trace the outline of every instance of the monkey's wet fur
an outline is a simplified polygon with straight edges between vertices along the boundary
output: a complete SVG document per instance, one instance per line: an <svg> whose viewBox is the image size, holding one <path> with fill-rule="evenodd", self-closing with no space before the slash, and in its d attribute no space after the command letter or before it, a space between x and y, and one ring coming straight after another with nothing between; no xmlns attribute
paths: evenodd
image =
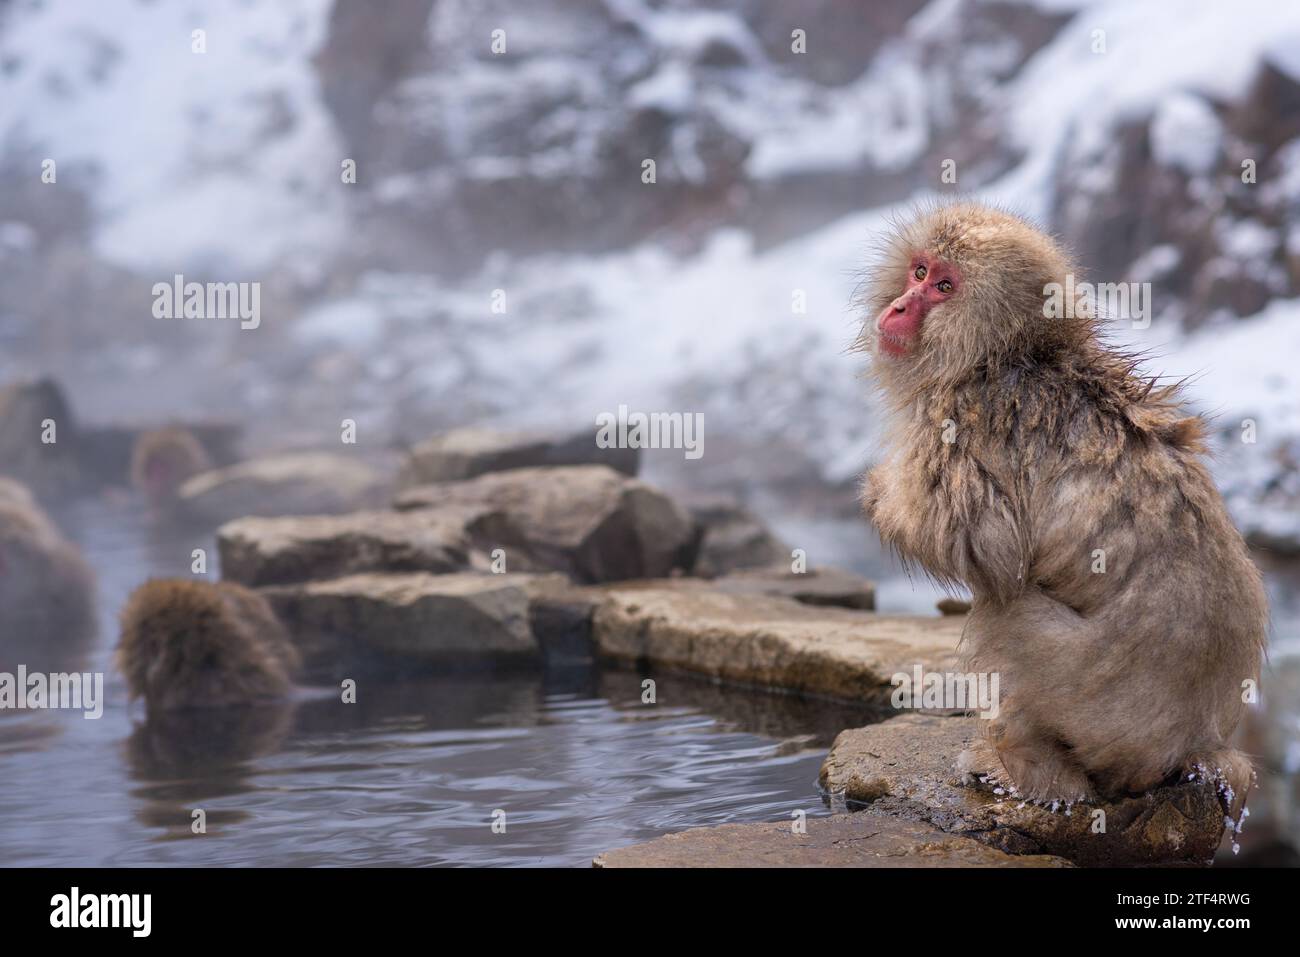
<svg viewBox="0 0 1300 957"><path fill-rule="evenodd" d="M189 430L176 426L171 426L144 432L133 446L130 473L132 486L141 492L154 507L165 509L174 505L180 486L191 477L212 468L213 464L208 454L196 437Z"/></svg>
<svg viewBox="0 0 1300 957"><path fill-rule="evenodd" d="M34 670L56 670L80 666L79 659L93 640L95 631L95 577L77 547L68 541L25 486L0 476L0 672L22 663Z"/></svg>
<svg viewBox="0 0 1300 957"><path fill-rule="evenodd" d="M889 234L865 290L866 319L859 345L873 355L872 376L889 412L885 456L864 479L862 503L885 543L942 584L963 583L974 597L961 643L967 670L1000 674L1000 714L961 761L962 769L1032 801L1066 803L1144 792L1178 775L1214 778L1231 812L1239 812L1253 778L1250 760L1227 744L1244 711L1244 688L1257 686L1269 618L1262 580L1205 466L1205 422L1182 406L1181 383L1161 386L1137 373L1138 358L1108 347L1091 309L1078 308L1072 318L1046 318L1046 288L1075 270L1062 246L1017 216L969 202L924 209Z"/></svg>
<svg viewBox="0 0 1300 957"><path fill-rule="evenodd" d="M158 579L147 582L133 592L122 612L117 662L133 698L143 698L149 712L240 705L282 697L292 689L292 675L299 666L299 657L286 632L263 596L235 583L196 580Z"/></svg>

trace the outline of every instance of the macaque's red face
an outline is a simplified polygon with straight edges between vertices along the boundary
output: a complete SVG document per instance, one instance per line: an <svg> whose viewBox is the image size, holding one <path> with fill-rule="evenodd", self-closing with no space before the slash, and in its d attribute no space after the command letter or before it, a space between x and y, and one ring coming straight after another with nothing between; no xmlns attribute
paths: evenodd
<svg viewBox="0 0 1300 957"><path fill-rule="evenodd" d="M904 357L914 349L926 317L930 310L948 300L956 293L960 283L960 277L956 268L927 253L920 253L913 257L905 288L900 295L881 312L876 321L878 350L889 357Z"/></svg>

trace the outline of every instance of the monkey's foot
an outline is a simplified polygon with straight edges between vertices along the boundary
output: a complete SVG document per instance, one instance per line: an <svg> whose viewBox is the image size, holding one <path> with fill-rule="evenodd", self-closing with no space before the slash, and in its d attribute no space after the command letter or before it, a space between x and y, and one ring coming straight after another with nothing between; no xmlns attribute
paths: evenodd
<svg viewBox="0 0 1300 957"><path fill-rule="evenodd" d="M1232 749L1221 749L1192 756L1188 759L1184 780L1207 781L1215 785L1225 812L1224 826L1233 832L1233 853L1238 853L1239 847L1236 838L1242 831L1245 818L1250 814L1245 802L1249 791L1256 782L1256 776L1250 761L1242 752Z"/></svg>
<svg viewBox="0 0 1300 957"><path fill-rule="evenodd" d="M1071 761L1059 746L1045 741L1021 743L1012 748L1002 741L994 745L985 740L978 740L958 756L958 769L968 776L966 783L989 788L996 795L1005 796L1048 807L1054 811L1062 807L1068 809L1076 802L1092 800L1094 796L1092 787L1085 772Z"/></svg>

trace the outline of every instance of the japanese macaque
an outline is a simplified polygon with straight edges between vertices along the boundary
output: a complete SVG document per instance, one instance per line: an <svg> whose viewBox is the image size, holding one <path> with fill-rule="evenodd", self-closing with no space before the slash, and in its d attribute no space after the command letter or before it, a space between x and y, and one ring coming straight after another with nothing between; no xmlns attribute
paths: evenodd
<svg viewBox="0 0 1300 957"><path fill-rule="evenodd" d="M33 670L47 670L56 666L72 665L93 636L95 628L95 589L93 573L76 547L68 541L23 485L0 477L0 671L10 671L20 663Z"/></svg>
<svg viewBox="0 0 1300 957"><path fill-rule="evenodd" d="M211 458L196 437L186 428L172 426L149 431L140 435L133 448L130 472L132 486L141 492L154 507L165 510L174 505L180 486L190 477L213 468Z"/></svg>
<svg viewBox="0 0 1300 957"><path fill-rule="evenodd" d="M1000 714L962 761L962 768L1029 799L1067 802L1143 792L1179 774L1214 779L1230 808L1239 809L1253 777L1249 760L1226 746L1259 675L1269 615L1261 579L1203 463L1205 424L1182 407L1179 384L1161 386L1136 374L1137 359L1107 347L1086 303L1061 318L1045 308L1049 284L1064 282L1073 265L1055 241L1012 215L969 203L934 207L893 231L869 286L862 346L873 354L872 372L889 412L886 456L864 479L863 505L884 541L942 583L964 583L974 595L962 642L969 670L1000 674Z"/></svg>
<svg viewBox="0 0 1300 957"><path fill-rule="evenodd" d="M117 651L117 665L124 675L132 698L143 698L149 712L248 704L282 696L289 692L300 659L286 632L263 596L235 583L156 578L134 590L121 614L121 635Z"/></svg>

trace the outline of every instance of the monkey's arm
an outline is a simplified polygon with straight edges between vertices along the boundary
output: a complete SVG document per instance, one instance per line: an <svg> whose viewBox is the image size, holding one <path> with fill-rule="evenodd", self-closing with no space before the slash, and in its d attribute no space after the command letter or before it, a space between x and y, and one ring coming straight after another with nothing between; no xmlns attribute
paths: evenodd
<svg viewBox="0 0 1300 957"><path fill-rule="evenodd" d="M926 466L917 455L886 462L869 473L863 489L863 505L885 543L898 551L905 559L917 562L939 581L964 583L977 595L1000 603L1014 599L1024 588L1028 564L1027 539L1011 494L1000 480L969 455L954 453L938 468Z"/></svg>

